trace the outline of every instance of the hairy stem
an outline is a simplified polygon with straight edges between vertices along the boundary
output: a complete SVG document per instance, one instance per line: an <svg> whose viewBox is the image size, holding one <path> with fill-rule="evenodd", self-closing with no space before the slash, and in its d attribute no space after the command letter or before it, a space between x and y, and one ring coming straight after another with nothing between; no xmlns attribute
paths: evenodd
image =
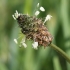
<svg viewBox="0 0 70 70"><path fill-rule="evenodd" d="M51 49L52 48L58 52L70 63L70 57L68 57L68 55L61 49L52 43L50 45Z"/></svg>

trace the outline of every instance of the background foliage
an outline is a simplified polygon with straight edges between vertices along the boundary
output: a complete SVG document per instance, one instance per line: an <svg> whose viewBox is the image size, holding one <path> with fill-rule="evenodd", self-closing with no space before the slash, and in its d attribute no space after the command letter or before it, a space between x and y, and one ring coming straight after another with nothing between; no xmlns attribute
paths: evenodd
<svg viewBox="0 0 70 70"><path fill-rule="evenodd" d="M43 47L38 49L39 50L34 50L31 45L31 41L27 41L28 47L26 49L22 47L20 48L14 43L13 39L18 37L19 33L19 29L18 25L14 19L12 18L12 14L16 11L14 10L18 10L18 12L26 14L28 13L29 15L33 15L35 11L36 6L39 1L40 5L44 7L46 11L43 13L42 11L39 16L41 17L45 17L48 13L49 14L53 16L51 20L52 21L47 21L46 25L53 36L54 37L53 42L55 44L65 51L68 55L69 57L70 55L70 0L0 0L0 70L70 70L70 64L68 63L67 62L61 55L49 47L47 47L44 49Z"/></svg>

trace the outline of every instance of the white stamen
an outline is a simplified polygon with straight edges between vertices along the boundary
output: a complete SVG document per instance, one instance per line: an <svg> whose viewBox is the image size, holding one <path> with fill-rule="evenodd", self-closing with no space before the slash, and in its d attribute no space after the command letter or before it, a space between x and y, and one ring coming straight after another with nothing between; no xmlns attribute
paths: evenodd
<svg viewBox="0 0 70 70"><path fill-rule="evenodd" d="M11 16L14 18L15 21L17 17L18 18L19 15L20 17L20 13L18 13L17 9L15 14L14 12L14 15Z"/></svg>
<svg viewBox="0 0 70 70"><path fill-rule="evenodd" d="M21 43L24 47L25 49L27 46L25 42L25 38L23 38L21 42Z"/></svg>
<svg viewBox="0 0 70 70"><path fill-rule="evenodd" d="M45 19L44 23L48 20L50 20L52 16L51 15L47 15Z"/></svg>
<svg viewBox="0 0 70 70"><path fill-rule="evenodd" d="M14 39L14 41L17 45L18 44L17 39Z"/></svg>
<svg viewBox="0 0 70 70"><path fill-rule="evenodd" d="M18 16L18 11L16 9L16 13Z"/></svg>
<svg viewBox="0 0 70 70"><path fill-rule="evenodd" d="M25 49L27 47L26 43L23 42L22 44L24 47Z"/></svg>
<svg viewBox="0 0 70 70"><path fill-rule="evenodd" d="M39 7L39 3L38 2L37 7Z"/></svg>
<svg viewBox="0 0 70 70"><path fill-rule="evenodd" d="M16 12L15 14L15 18L18 18L18 14Z"/></svg>
<svg viewBox="0 0 70 70"><path fill-rule="evenodd" d="M40 14L39 13L41 12L37 11L35 13L36 16Z"/></svg>
<svg viewBox="0 0 70 70"><path fill-rule="evenodd" d="M34 49L38 49L38 42L34 42L32 45Z"/></svg>
<svg viewBox="0 0 70 70"><path fill-rule="evenodd" d="M45 11L44 7L40 7L40 9L43 13Z"/></svg>
<svg viewBox="0 0 70 70"><path fill-rule="evenodd" d="M15 21L16 19L14 15L13 14L12 16L14 19Z"/></svg>

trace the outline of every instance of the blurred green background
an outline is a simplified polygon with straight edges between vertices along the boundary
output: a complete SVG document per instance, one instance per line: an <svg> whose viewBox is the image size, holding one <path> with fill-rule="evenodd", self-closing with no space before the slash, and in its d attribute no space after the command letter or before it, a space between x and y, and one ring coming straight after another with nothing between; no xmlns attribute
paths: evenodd
<svg viewBox="0 0 70 70"><path fill-rule="evenodd" d="M12 18L12 14L15 13L15 10L18 10L18 12L26 14L29 13L27 14L32 15L34 14L37 3L41 3L39 4L44 7L46 11L45 12L41 12L39 16L40 17L44 17L48 14L52 15L53 16L51 20L49 21L47 21L46 25L50 32L53 36L54 37L53 42L55 44L58 46L67 53L67 54L70 58L70 0L0 0L0 70L70 70L70 65L61 55L51 48L50 47L46 47L44 50L44 47L37 49L39 50L34 50L31 45L31 41L27 41L28 47L26 49L22 47L20 48L14 43L13 39L18 37L19 33L19 28L17 22Z"/></svg>

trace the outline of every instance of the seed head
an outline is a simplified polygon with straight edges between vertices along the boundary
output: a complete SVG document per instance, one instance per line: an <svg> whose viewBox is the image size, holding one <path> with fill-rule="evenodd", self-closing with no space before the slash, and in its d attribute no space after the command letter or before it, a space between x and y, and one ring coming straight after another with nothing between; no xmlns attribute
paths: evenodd
<svg viewBox="0 0 70 70"><path fill-rule="evenodd" d="M34 43L32 45L34 49L37 49L38 45L46 47L47 46L52 42L53 37L52 36L44 24L48 19L49 21L52 16L51 15L47 15L45 21L42 20L42 18L39 18L35 17L40 13L39 11L37 11L35 13L36 16L29 16L29 15L24 14L20 14L16 11L17 12L13 15L13 19L14 18L17 20L18 24L21 29L21 31L24 35L25 33L26 39L30 39L34 41ZM24 40L21 41L21 42L23 46L25 46L26 49L27 45L26 45ZM41 11L45 11L46 10L42 7L40 7L40 9ZM39 5L39 4L38 3L38 5Z"/></svg>

